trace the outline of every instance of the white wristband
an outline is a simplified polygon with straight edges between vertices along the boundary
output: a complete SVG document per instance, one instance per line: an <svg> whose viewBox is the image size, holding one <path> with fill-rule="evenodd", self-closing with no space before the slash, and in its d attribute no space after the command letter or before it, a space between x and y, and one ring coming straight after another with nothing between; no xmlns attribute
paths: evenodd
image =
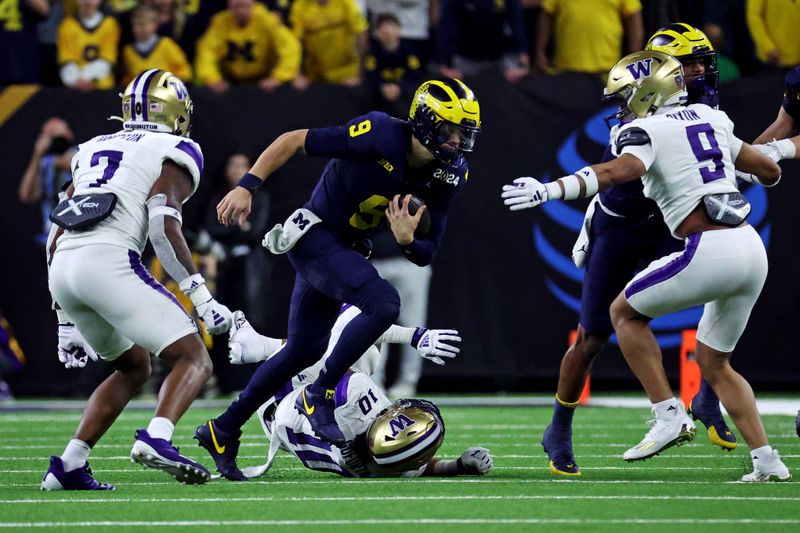
<svg viewBox="0 0 800 533"><path fill-rule="evenodd" d="M796 147L794 143L791 139L785 139L781 140L774 140L766 144L772 145L778 150L783 160L788 159L794 159L796 156Z"/></svg>
<svg viewBox="0 0 800 533"><path fill-rule="evenodd" d="M595 171L589 166L581 169L574 174L560 178L558 180L545 184L548 194L548 200L556 199L573 200L582 196L580 192L581 188L581 180L585 185L585 192L582 197L590 197L595 195L599 188L599 184ZM563 193L559 183L563 186Z"/></svg>
<svg viewBox="0 0 800 533"><path fill-rule="evenodd" d="M200 273L189 276L179 283L180 290L187 296L189 297L195 307L208 302L214 299L205 284L205 280Z"/></svg>

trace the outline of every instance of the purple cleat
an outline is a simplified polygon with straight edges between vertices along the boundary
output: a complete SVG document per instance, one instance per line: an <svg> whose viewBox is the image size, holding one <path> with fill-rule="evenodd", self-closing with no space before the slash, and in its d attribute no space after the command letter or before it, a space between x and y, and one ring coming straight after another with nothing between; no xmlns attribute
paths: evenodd
<svg viewBox="0 0 800 533"><path fill-rule="evenodd" d="M202 484L208 482L211 476L209 471L202 465L180 454L178 449L170 441L151 437L145 429L138 429L135 435L136 440L131 451L132 462L138 463L146 467L164 471L180 482L188 484Z"/></svg>
<svg viewBox="0 0 800 533"><path fill-rule="evenodd" d="M60 457L56 456L51 456L50 465L42 480L40 488L47 491L64 490L115 490L115 487L111 484L99 482L93 478L91 469L89 467L88 462L81 467L67 472Z"/></svg>
<svg viewBox="0 0 800 533"><path fill-rule="evenodd" d="M338 446L344 445L346 440L335 419L334 411L335 407L335 391L322 389L317 391L314 385L307 385L302 390L295 403L297 410L308 419L314 432L323 439Z"/></svg>
<svg viewBox="0 0 800 533"><path fill-rule="evenodd" d="M204 424L197 427L195 431L194 438L198 441L198 445L206 449L213 459L218 470L223 477L231 481L246 481L247 479L235 463L240 443L239 438L242 432L230 433L224 432L215 424L213 420L209 420Z"/></svg>

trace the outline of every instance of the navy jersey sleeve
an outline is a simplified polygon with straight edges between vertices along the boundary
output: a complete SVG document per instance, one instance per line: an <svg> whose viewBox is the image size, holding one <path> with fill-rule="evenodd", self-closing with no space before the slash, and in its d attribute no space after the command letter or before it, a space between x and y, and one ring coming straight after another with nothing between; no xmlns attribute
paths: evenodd
<svg viewBox="0 0 800 533"><path fill-rule="evenodd" d="M425 266L431 263L440 245L446 229L449 210L466 184L468 173L468 168L466 162L454 174L459 177L457 185L451 187L435 199L425 204L431 216L431 228L428 235L423 239L414 239L410 244L403 247L404 256L413 263L419 266Z"/></svg>
<svg viewBox="0 0 800 533"><path fill-rule="evenodd" d="M305 151L308 155L332 158L359 157L374 155L385 155L386 149L396 141L394 137L397 119L393 119L384 113L376 112L372 112L353 119L344 125L324 128L313 128L308 130L305 145Z"/></svg>
<svg viewBox="0 0 800 533"><path fill-rule="evenodd" d="M800 66L797 66L788 72L785 78L785 87L784 98L782 106L785 111L790 115L795 122L795 126L798 127L800 120Z"/></svg>

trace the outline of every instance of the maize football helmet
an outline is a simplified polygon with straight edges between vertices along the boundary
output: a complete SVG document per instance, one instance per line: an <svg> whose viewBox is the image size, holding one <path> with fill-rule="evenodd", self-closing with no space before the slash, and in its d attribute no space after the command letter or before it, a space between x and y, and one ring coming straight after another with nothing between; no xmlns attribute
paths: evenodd
<svg viewBox="0 0 800 533"><path fill-rule="evenodd" d="M193 107L193 103L183 82L169 71L156 69L150 69L140 74L129 83L122 95L122 119L124 129L142 129L170 133L185 137L189 137Z"/></svg>
<svg viewBox="0 0 800 533"><path fill-rule="evenodd" d="M696 102L701 95L710 89L716 92L719 76L717 61L717 54L707 36L701 30L686 23L675 23L663 27L656 31L647 43L645 50L651 50L663 52L676 58L683 63L688 60L699 59L704 63L705 73L687 82L687 88L689 92L689 102Z"/></svg>
<svg viewBox="0 0 800 533"><path fill-rule="evenodd" d="M417 469L428 463L443 442L445 427L438 408L429 401L414 399L403 399L395 402L373 422L367 432L367 447L370 455L379 466L390 472L403 472Z"/></svg>
<svg viewBox="0 0 800 533"><path fill-rule="evenodd" d="M413 135L440 161L450 166L457 167L463 163L463 154L473 151L475 141L481 128L480 111L478 100L468 86L459 80L448 78L441 80L430 80L421 84L415 93L410 107L409 118ZM454 134L458 135L458 146L454 149L446 143L452 138Z"/></svg>
<svg viewBox="0 0 800 533"><path fill-rule="evenodd" d="M687 95L681 63L676 59L664 53L655 51L641 51L629 55L621 59L610 71L604 92L604 99L619 99L620 110L616 117L624 122L637 118L642 118L652 115L661 109L687 103Z"/></svg>

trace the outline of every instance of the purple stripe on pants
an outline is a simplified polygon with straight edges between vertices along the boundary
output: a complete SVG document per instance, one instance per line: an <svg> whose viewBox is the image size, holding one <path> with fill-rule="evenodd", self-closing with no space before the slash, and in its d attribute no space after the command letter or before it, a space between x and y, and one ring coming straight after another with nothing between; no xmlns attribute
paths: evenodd
<svg viewBox="0 0 800 533"><path fill-rule="evenodd" d="M138 277L149 286L170 299L191 319L189 315L173 294L151 276L142 263L139 254L133 250L129 250L129 260L131 267Z"/></svg>
<svg viewBox="0 0 800 533"><path fill-rule="evenodd" d="M634 295L648 288L672 278L686 268L690 263L698 247L702 233L693 233L688 238L688 243L683 253L666 264L637 280L625 289L625 296L628 300Z"/></svg>
<svg viewBox="0 0 800 533"><path fill-rule="evenodd" d="M331 450L331 445L328 443L314 436L303 433L295 433L292 429L287 427L286 429L288 440L295 445L307 445L312 446L326 450Z"/></svg>

